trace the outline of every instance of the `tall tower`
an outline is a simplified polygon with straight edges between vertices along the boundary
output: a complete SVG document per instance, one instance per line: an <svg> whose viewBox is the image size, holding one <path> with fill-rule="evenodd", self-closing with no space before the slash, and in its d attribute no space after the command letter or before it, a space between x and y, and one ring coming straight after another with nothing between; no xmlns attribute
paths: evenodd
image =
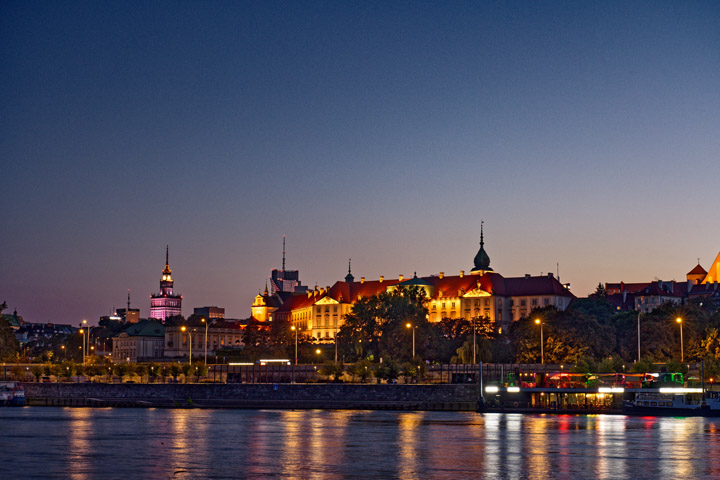
<svg viewBox="0 0 720 480"><path fill-rule="evenodd" d="M151 295L151 310L150 317L159 320L164 324L166 319L173 316L181 315L182 311L181 307L182 301L182 296L174 294L173 289L174 282L171 276L172 271L169 266L169 248L166 244L166 262L162 274L160 284L160 293Z"/></svg>
<svg viewBox="0 0 720 480"><path fill-rule="evenodd" d="M271 294L273 295L278 292L285 292L290 293L303 292L307 291L307 287L301 285L299 278L299 274L298 270L286 270L285 234L283 237L282 270L272 269L270 278Z"/></svg>

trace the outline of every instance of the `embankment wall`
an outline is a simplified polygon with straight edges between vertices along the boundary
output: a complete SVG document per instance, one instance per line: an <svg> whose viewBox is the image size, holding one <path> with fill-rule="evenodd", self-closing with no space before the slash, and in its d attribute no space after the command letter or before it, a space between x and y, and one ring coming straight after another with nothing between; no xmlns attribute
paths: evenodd
<svg viewBox="0 0 720 480"><path fill-rule="evenodd" d="M69 406L188 407L211 408L283 408L379 409L468 411L475 409L478 391L476 385L433 384L429 385L346 384L113 384L91 383L25 383L27 405Z"/></svg>

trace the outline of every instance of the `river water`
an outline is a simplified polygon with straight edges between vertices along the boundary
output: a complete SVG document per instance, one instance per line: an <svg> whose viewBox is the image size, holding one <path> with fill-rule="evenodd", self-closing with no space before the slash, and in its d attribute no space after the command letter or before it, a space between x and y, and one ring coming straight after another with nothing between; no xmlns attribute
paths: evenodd
<svg viewBox="0 0 720 480"><path fill-rule="evenodd" d="M376 478L419 479L498 478L507 479L586 478L626 478L669 479L720 478L720 419L688 418L637 418L608 415L584 416L556 415L486 414L444 412L212 410L186 409L106 409L27 407L0 409L0 479L29 478L111 479L216 478L361 479Z"/></svg>

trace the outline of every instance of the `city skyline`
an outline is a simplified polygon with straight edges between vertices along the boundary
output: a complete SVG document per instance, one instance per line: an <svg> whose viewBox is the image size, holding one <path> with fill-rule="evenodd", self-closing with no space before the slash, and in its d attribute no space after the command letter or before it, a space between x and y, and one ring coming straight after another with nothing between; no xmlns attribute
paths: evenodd
<svg viewBox="0 0 720 480"><path fill-rule="evenodd" d="M0 7L0 149L2 153L5 233L0 241L0 297L28 321L78 324L125 306L128 288L143 317L149 317L151 293L157 292L168 243L175 291L183 296L184 315L205 304L225 307L228 317L247 318L253 298L263 288L272 268L281 268L282 236L287 235L287 269L298 269L302 285L331 285L345 276L350 257L355 278L469 271L479 243L481 219L485 221L485 246L495 270L506 276L555 272L580 297L592 292L599 282L681 280L698 261L707 269L719 251L720 225L714 200L720 168L720 90L716 89L720 71L720 5L707 2L578 5L523 2L446 5L368 2L341 5L304 2L145 4L5 2Z"/></svg>

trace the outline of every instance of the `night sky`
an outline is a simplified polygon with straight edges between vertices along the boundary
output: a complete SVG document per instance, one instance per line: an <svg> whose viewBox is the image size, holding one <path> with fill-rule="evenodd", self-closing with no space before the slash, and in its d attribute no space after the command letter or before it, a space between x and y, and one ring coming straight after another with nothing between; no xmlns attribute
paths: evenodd
<svg viewBox="0 0 720 480"><path fill-rule="evenodd" d="M32 2L0 2L0 178L2 182L0 257L0 297L28 321L78 324L84 317L91 323L125 304L128 288L142 316L149 316L149 294L158 291L167 243L176 291L184 296L184 315L201 305L225 306L227 317L248 318L252 299L263 287L271 269L282 266L282 234L287 235L287 268L299 269L303 284L327 286L345 277L349 257L355 278L469 271L478 246L482 218L492 268L506 276L558 272L578 296L589 294L600 281L682 280L698 259L706 269L720 250L720 216L717 205L720 173L720 2L369 2L199 2Z"/></svg>

